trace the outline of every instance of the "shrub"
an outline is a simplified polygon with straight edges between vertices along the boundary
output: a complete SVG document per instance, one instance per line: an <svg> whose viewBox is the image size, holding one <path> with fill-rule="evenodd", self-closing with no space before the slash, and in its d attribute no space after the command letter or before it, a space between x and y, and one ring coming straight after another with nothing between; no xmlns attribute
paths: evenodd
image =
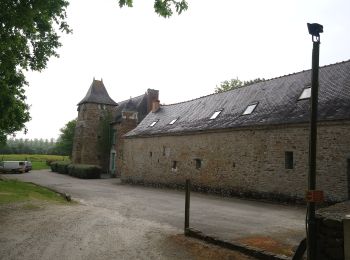
<svg viewBox="0 0 350 260"><path fill-rule="evenodd" d="M46 160L46 165L51 166L51 164L54 162L51 160Z"/></svg>
<svg viewBox="0 0 350 260"><path fill-rule="evenodd" d="M100 178L101 172L102 172L102 168L100 166L94 165L74 164L72 164L68 166L68 174L75 177L85 179L93 179Z"/></svg>
<svg viewBox="0 0 350 260"><path fill-rule="evenodd" d="M55 172L57 172L63 174L68 174L68 168L69 162L65 161L57 161L55 162L51 162L50 166L52 171Z"/></svg>
<svg viewBox="0 0 350 260"><path fill-rule="evenodd" d="M102 168L99 166L95 165L75 164L70 164L69 162L65 161L55 161L57 162L52 162L50 165L51 169L53 172L57 172L63 174L67 174L71 176L83 179L95 179L100 178L100 176L102 172Z"/></svg>
<svg viewBox="0 0 350 260"><path fill-rule="evenodd" d="M54 161L50 163L50 167L52 172L57 172L57 163L58 162Z"/></svg>

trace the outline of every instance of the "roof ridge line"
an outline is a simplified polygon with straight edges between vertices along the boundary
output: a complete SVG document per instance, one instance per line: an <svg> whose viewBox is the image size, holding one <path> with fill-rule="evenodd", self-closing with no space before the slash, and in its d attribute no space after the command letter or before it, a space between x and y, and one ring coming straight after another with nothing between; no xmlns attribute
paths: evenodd
<svg viewBox="0 0 350 260"><path fill-rule="evenodd" d="M120 103L128 101L131 99L137 98L145 95L147 93L143 94L142 94L138 96L132 97L131 97L128 99L120 101L117 101L117 103Z"/></svg>

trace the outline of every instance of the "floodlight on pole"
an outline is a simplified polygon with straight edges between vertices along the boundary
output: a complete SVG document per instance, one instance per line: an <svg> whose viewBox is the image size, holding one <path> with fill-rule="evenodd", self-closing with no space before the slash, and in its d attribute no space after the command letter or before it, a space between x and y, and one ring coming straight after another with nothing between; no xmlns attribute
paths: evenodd
<svg viewBox="0 0 350 260"><path fill-rule="evenodd" d="M318 108L319 66L319 55L320 35L323 31L323 26L317 23L307 24L309 32L312 36L313 45L312 56L311 90L310 109L310 127L309 150L309 163L308 186L308 190L306 194L307 208L307 260L316 260L317 240L317 235L315 215L315 203L323 201L323 191L316 191L316 160L317 138L317 120Z"/></svg>

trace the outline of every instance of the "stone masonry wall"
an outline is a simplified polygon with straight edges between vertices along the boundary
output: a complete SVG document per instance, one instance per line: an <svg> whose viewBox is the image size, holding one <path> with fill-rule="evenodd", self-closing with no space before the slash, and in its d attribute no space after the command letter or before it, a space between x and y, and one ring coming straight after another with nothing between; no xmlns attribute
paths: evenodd
<svg viewBox="0 0 350 260"><path fill-rule="evenodd" d="M307 189L309 129L307 125L275 126L267 128L239 129L227 131L186 135L139 138L129 138L125 139L123 156L124 160L122 175L122 181L139 182L161 184L183 184L186 178L190 178L193 184L200 187L229 190L238 193L272 194L289 198L303 199ZM337 122L319 124L318 132L317 177L317 188L325 191L326 201L340 201L348 199L347 161L350 157L350 122ZM293 169L286 169L285 162L285 152L293 152Z"/></svg>
<svg viewBox="0 0 350 260"><path fill-rule="evenodd" d="M98 145L99 133L100 122L108 112L112 113L114 106L97 104L93 103L87 103L80 105L79 110L77 123L75 131L73 146L72 159L72 163L91 164L98 165L102 166L102 157L98 151Z"/></svg>
<svg viewBox="0 0 350 260"><path fill-rule="evenodd" d="M116 141L114 147L115 152L116 150L116 163L115 161L116 169L116 176L121 176L123 162L124 156L124 138L122 138L125 134L135 128L137 124L136 120L131 119L128 119L124 120L120 123L114 125L113 127L116 131Z"/></svg>
<svg viewBox="0 0 350 260"><path fill-rule="evenodd" d="M318 252L317 259L322 260L344 260L344 237L343 220L346 215L350 213L350 201L345 202L339 203L330 207L321 209L317 211L316 218L317 227L318 231L317 244Z"/></svg>

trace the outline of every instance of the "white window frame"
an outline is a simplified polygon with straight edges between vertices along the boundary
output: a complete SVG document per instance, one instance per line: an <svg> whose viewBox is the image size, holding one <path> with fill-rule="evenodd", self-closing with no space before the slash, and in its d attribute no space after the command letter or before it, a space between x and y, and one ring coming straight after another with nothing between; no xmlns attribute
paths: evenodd
<svg viewBox="0 0 350 260"><path fill-rule="evenodd" d="M156 123L160 120L155 120L157 121L153 121L149 126L150 127L154 127L152 126L156 125Z"/></svg>
<svg viewBox="0 0 350 260"><path fill-rule="evenodd" d="M251 104L247 106L242 115L248 115L252 114L255 110L258 104L259 103L253 103L255 104Z"/></svg>
<svg viewBox="0 0 350 260"><path fill-rule="evenodd" d="M299 100L310 99L311 97L311 87L306 87L302 92L298 99Z"/></svg>
<svg viewBox="0 0 350 260"><path fill-rule="evenodd" d="M210 118L210 120L216 119L221 113L222 112L222 108L221 110L218 110L214 112Z"/></svg>
<svg viewBox="0 0 350 260"><path fill-rule="evenodd" d="M173 119L170 123L169 121L169 125L173 125L179 118L177 118Z"/></svg>

